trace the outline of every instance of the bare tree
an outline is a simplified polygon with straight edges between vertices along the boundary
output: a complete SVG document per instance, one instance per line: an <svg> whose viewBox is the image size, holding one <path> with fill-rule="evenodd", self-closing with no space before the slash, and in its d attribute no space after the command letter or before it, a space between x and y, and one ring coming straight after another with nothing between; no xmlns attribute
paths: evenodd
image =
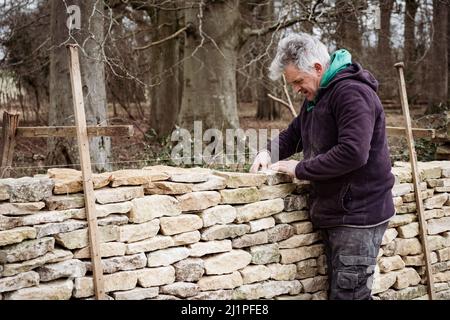
<svg viewBox="0 0 450 320"><path fill-rule="evenodd" d="M104 18L103 1L90 0L84 1L54 0L52 4L51 16L52 20L51 30L52 40L51 62L50 67L50 94L49 125L73 125L74 121L72 99L68 65L68 56L65 44L77 42L80 47L80 62L86 113L86 118L88 125L107 125L107 113L103 49L104 39ZM48 146L48 156L47 161L51 164L73 164L78 162L76 144L66 139L50 139ZM90 150L94 171L103 171L110 170L111 148L109 137L96 137L90 139ZM67 9L71 5L77 5L80 9L81 30L72 29L70 33L66 23L68 18Z"/></svg>
<svg viewBox="0 0 450 320"><path fill-rule="evenodd" d="M434 32L431 47L430 58L428 62L428 80L429 88L427 113L438 113L446 108L448 96L448 72L442 72L443 66L448 67L447 36L448 27L447 24L449 4L449 0L433 0L433 22L432 24Z"/></svg>
<svg viewBox="0 0 450 320"><path fill-rule="evenodd" d="M179 30L178 15L175 2L170 2L164 6L153 10L153 15L152 24L156 27L152 37L157 41L165 41L160 44L151 47L151 70L149 74L151 78L149 81L151 97L150 102L151 111L150 124L158 136L165 136L171 133L175 125L180 107L180 93L182 86L179 80L180 76L180 68L178 63L180 60L180 41L176 38L166 39L170 36L174 34Z"/></svg>

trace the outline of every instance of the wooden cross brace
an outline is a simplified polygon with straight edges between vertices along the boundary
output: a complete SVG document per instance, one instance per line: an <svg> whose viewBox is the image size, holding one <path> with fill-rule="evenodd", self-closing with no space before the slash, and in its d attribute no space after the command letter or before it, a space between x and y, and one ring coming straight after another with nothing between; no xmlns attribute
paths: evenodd
<svg viewBox="0 0 450 320"><path fill-rule="evenodd" d="M0 127L2 134L2 140L3 142L0 155L1 156L0 167L2 173L5 168L12 167L13 155L17 137L37 138L64 137L77 137L76 126L25 127L18 127L19 119L19 113L10 113L5 111L3 114L3 127ZM89 137L100 136L121 136L130 137L134 135L134 129L132 125L114 125L110 126L87 126L87 133ZM5 177L9 177L9 170L6 170L2 176Z"/></svg>

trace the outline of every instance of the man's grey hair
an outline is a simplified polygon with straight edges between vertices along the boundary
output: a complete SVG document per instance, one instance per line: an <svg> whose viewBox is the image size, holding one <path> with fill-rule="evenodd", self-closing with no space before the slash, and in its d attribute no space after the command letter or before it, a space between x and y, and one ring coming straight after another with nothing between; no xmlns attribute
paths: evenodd
<svg viewBox="0 0 450 320"><path fill-rule="evenodd" d="M292 63L302 71L310 73L314 68L314 64L317 63L321 64L325 70L328 68L330 60L330 56L326 47L323 43L311 35L304 33L297 33L293 34L290 34L279 41L276 55L269 68L269 77L273 80L279 79L287 65Z"/></svg>

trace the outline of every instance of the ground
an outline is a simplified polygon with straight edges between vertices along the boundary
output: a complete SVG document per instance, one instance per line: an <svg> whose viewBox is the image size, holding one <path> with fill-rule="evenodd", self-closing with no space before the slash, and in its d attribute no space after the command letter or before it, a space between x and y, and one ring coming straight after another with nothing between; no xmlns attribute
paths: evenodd
<svg viewBox="0 0 450 320"><path fill-rule="evenodd" d="M170 164L170 141L160 142L151 135L146 118L135 122L128 120L125 115L110 116L110 124L133 124L135 128L135 134L132 138L122 137L112 137L112 148L114 165L113 169L126 168L141 168L145 166L160 163ZM27 139L18 139L14 155L13 166L11 177L27 176L46 172L45 162L46 146L46 139L41 138ZM268 128L281 130L287 127L292 118L287 108L281 107L281 119L272 121L256 119L256 105L247 103L239 106L240 125L243 129L254 128ZM411 111L414 127L430 128L442 126L442 122L434 117L424 116L424 108L412 106ZM399 160L407 160L408 155L406 146L406 139L397 137L389 137L389 144L392 161ZM399 106L386 108L386 122L388 126L404 126L404 120ZM431 160L434 153L434 145L420 139L416 144L419 160ZM20 126L29 126L38 125L33 121L25 121L21 120Z"/></svg>

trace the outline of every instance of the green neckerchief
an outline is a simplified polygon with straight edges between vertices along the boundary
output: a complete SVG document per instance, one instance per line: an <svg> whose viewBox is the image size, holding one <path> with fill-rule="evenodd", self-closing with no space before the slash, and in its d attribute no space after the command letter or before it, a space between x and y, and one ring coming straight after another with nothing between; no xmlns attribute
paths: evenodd
<svg viewBox="0 0 450 320"><path fill-rule="evenodd" d="M351 61L352 56L346 49L341 49L336 51L331 55L330 60L330 65L322 77L320 82L319 89L326 88L331 81L337 73L349 66L352 62ZM316 104L318 95L317 93L313 101L309 101L307 105L307 110L308 112L312 110Z"/></svg>

